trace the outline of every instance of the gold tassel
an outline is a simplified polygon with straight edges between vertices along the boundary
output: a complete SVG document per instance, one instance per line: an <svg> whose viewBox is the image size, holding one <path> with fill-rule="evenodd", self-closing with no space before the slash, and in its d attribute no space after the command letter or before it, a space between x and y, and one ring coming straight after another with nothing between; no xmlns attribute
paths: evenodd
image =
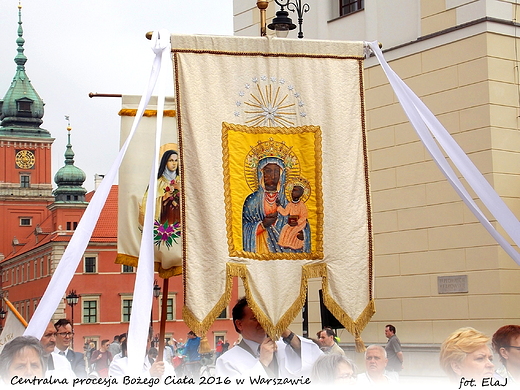
<svg viewBox="0 0 520 390"><path fill-rule="evenodd" d="M211 348L210 347L209 342L205 334L201 336L201 340L199 348L199 353L202 354L206 354L211 352Z"/></svg>
<svg viewBox="0 0 520 390"><path fill-rule="evenodd" d="M362 339L359 333L356 333L355 338L355 340L356 352L361 353L366 351L366 348Z"/></svg>

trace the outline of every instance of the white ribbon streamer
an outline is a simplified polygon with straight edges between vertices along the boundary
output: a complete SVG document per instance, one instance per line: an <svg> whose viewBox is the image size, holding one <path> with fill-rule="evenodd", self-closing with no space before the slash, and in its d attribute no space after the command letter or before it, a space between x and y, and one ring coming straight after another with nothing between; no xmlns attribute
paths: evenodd
<svg viewBox="0 0 520 390"><path fill-rule="evenodd" d="M420 138L442 172L458 194L484 227L516 263L520 266L520 254L493 226L467 191L447 161L438 145L440 145L476 194L517 246L520 245L520 223L515 216L447 131L421 100L417 96L390 67L384 58L383 54L379 47L377 42L369 42L368 45L379 61L405 112Z"/></svg>
<svg viewBox="0 0 520 390"><path fill-rule="evenodd" d="M147 88L140 101L136 115L130 132L111 167L93 196L80 221L58 265L44 294L23 335L30 335L40 339L44 332L56 309L60 303L89 243L91 236L115 179L119 168L127 150L130 142L133 137L148 104L158 78L163 52L167 47L157 51L159 35L155 32L151 42L155 55ZM162 39L169 39L170 34L161 32ZM149 283L151 302L153 282Z"/></svg>
<svg viewBox="0 0 520 390"><path fill-rule="evenodd" d="M169 57L171 52L170 33L165 30L161 30L152 36L153 50L157 57L162 59L163 65L162 69L160 60L158 64L158 73L163 76L158 85L157 121L154 157L150 173L142 238L139 255L139 264L136 274L128 338L128 354L130 373L141 373L146 352L148 333L150 324L145 313L150 313L152 308L154 276L154 221L157 192L157 181L158 161L157 157L160 146L162 129L165 99L165 71L159 72L160 70L165 68L164 64L171 64Z"/></svg>

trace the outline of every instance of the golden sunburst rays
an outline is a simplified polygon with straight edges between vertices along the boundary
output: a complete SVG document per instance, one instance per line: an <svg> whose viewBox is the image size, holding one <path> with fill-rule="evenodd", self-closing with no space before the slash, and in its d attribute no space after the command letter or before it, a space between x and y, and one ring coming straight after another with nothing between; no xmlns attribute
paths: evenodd
<svg viewBox="0 0 520 390"><path fill-rule="evenodd" d="M280 86L273 87L271 84L265 85L263 89L259 84L256 84L256 93L252 90L249 99L243 103L249 108L244 111L248 118L245 123L249 126L282 127L289 127L295 125L296 111L296 104L287 102L289 94L283 92Z"/></svg>

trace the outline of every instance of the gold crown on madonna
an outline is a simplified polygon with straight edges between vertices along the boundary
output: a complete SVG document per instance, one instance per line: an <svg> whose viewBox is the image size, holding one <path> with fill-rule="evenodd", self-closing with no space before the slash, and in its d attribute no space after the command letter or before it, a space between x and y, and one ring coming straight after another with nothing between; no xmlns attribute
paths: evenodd
<svg viewBox="0 0 520 390"><path fill-rule="evenodd" d="M247 165L252 168L256 168L261 160L268 157L274 157L282 160L286 168L291 169L297 162L297 158L294 154L292 147L287 146L284 142L274 141L272 137L265 141L258 141L256 146L251 146L251 149L247 156Z"/></svg>

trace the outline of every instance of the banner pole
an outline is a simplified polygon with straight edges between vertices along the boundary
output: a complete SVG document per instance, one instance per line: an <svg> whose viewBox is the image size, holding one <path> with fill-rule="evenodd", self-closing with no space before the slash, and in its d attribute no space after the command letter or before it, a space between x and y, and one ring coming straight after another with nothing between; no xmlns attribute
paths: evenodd
<svg viewBox="0 0 520 390"><path fill-rule="evenodd" d="M12 312L17 318L24 326L26 329L28 325L27 321L21 316L21 315L7 298L3 297L2 297L4 301Z"/></svg>
<svg viewBox="0 0 520 390"><path fill-rule="evenodd" d="M158 362L163 360L165 344L165 330L167 311L168 295L169 281L168 277L163 280L163 294L161 308L160 328L159 341Z"/></svg>

